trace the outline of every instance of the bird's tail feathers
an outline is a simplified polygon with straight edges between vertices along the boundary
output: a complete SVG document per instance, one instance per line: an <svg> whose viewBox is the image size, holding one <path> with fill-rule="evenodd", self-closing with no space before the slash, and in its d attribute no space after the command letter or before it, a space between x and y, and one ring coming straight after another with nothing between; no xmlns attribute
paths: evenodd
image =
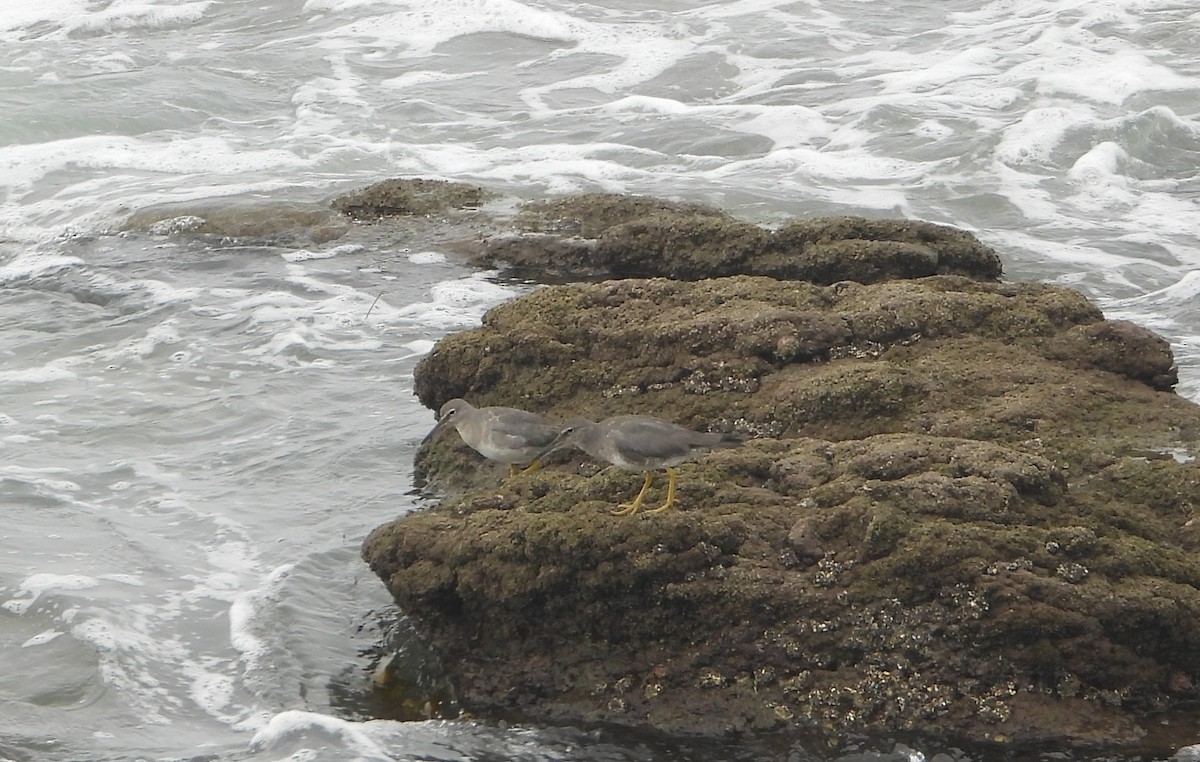
<svg viewBox="0 0 1200 762"><path fill-rule="evenodd" d="M744 432L713 432L719 434L719 438L716 438L708 444L713 449L727 449L741 446L749 437Z"/></svg>

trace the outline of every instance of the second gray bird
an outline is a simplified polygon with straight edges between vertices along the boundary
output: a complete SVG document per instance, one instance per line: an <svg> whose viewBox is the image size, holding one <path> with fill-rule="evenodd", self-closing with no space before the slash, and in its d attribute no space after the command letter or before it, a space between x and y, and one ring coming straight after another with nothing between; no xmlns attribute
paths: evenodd
<svg viewBox="0 0 1200 762"><path fill-rule="evenodd" d="M671 510L675 503L677 474L674 467L700 454L713 449L740 446L741 440L726 434L697 432L656 417L641 415L618 415L595 423L581 418L567 423L555 439L535 456L539 461L551 452L562 447L575 446L596 459L607 462L624 470L644 472L645 476L643 487L632 503L619 506L614 515L633 515L640 511L656 470L665 469L669 479L667 496L664 505L644 512L655 513Z"/></svg>

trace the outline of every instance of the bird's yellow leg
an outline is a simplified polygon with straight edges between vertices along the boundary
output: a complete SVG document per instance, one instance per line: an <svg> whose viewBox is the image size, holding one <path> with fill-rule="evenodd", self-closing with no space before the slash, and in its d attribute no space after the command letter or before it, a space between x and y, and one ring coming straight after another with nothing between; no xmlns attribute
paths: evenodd
<svg viewBox="0 0 1200 762"><path fill-rule="evenodd" d="M647 471L645 474L645 480L642 488L631 504L618 506L619 510L613 511L612 514L616 516L626 516L635 514L641 509L645 497L651 484L653 476L652 472Z"/></svg>
<svg viewBox="0 0 1200 762"><path fill-rule="evenodd" d="M509 468L508 477L510 479L514 477L518 472L518 470L515 464L510 464Z"/></svg>
<svg viewBox="0 0 1200 762"><path fill-rule="evenodd" d="M645 511L646 514L664 512L672 509L674 505L676 494L676 481L677 475L675 469L668 467L666 471L668 475L668 486L667 497L663 505L654 509Z"/></svg>
<svg viewBox="0 0 1200 762"><path fill-rule="evenodd" d="M526 474L531 473L537 470L541 467L540 461L535 459L526 467L519 472L522 474Z"/></svg>

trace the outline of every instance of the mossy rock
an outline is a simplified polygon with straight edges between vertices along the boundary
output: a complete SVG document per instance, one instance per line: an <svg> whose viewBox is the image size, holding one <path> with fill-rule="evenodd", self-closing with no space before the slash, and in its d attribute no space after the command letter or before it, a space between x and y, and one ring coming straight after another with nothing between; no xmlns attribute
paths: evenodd
<svg viewBox="0 0 1200 762"><path fill-rule="evenodd" d="M679 511L618 519L608 513L640 488L640 477L569 454L509 481L450 433L419 452L418 466L447 497L440 507L379 527L364 544L364 555L453 668L464 706L483 713L642 725L683 733L925 732L964 742L1054 740L1067 744L1132 746L1161 709L1200 698L1200 561L1196 558L1200 467L1166 454L1196 451L1200 408L1167 391L1175 374L1169 349L1150 331L1109 321L1079 293L1054 286L987 282L959 275L827 285L743 275L699 281L640 279L545 288L488 312L480 328L445 337L416 368L415 391L434 410L450 396L534 409L559 418L648 412L698 429L741 430L750 441L679 467ZM663 500L665 478L660 475L647 501Z"/></svg>
<svg viewBox="0 0 1200 762"><path fill-rule="evenodd" d="M592 193L531 202L523 205L516 219L516 227L522 231L592 239L598 238L609 228L654 215L675 215L683 217L706 217L714 219L730 219L729 215L717 209L699 204L674 202L652 197L621 194Z"/></svg>
<svg viewBox="0 0 1200 762"><path fill-rule="evenodd" d="M911 278L937 274L958 274L985 280L997 280L1002 274L1001 262L996 253L968 232L947 226L919 221L832 217L793 221L776 231L771 249L781 252L799 252L803 254L804 279L822 283L850 280L867 283L883 280L885 276Z"/></svg>
<svg viewBox="0 0 1200 762"><path fill-rule="evenodd" d="M516 230L490 237L476 259L480 264L508 268L530 278L549 274L551 282L572 276L583 279L653 277L694 280L740 274L761 275L783 280L804 280L826 285L841 281L872 283L949 273L986 281L998 280L1003 268L996 252L965 231L926 222L842 217L794 220L775 230L740 220L708 207L634 196L588 194L527 204L516 217Z"/></svg>
<svg viewBox="0 0 1200 762"><path fill-rule="evenodd" d="M480 187L463 183L417 178L407 179L388 179L371 185L365 188L336 197L331 204L335 210L355 220L377 220L385 217L442 214L455 210L473 209L482 204L489 196L489 192Z"/></svg>
<svg viewBox="0 0 1200 762"><path fill-rule="evenodd" d="M1200 594L1196 560L1182 542L1157 539L1195 518L1191 505L1157 512L1137 525L1119 529L1096 518L1120 499L1074 483L1045 456L989 443L927 435L889 434L848 441L759 439L680 468L680 510L656 516L616 518L607 513L638 489L640 478L611 468L587 477L554 465L380 527L365 541L364 555L453 668L465 707L490 715L517 711L532 718L645 725L682 733L867 731L932 733L955 741L1054 740L1071 744L1133 744L1157 709L1192 698L1200 661ZM1180 464L1169 474L1172 494L1200 494L1200 469ZM806 490L786 480L803 461L810 463ZM1066 715L1104 720L1097 724L1063 722ZM1069 564L1086 569L1082 578L1063 572ZM661 478L648 499L662 500Z"/></svg>

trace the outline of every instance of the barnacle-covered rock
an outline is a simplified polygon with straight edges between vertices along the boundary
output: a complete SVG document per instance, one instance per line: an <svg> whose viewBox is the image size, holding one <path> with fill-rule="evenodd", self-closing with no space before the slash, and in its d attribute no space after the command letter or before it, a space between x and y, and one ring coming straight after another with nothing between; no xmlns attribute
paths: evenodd
<svg viewBox="0 0 1200 762"><path fill-rule="evenodd" d="M755 233L722 215L686 210L687 225L659 225L671 205L613 204L606 217L581 219L576 229L599 237L625 235L649 257L670 250L695 279L642 278L546 287L488 312L481 327L445 337L417 367L414 390L432 410L451 397L522 407L560 418L648 412L697 429L735 430L750 437L741 448L715 452L679 468L679 511L617 519L608 511L635 492L642 477L568 455L510 480L451 436L433 439L418 455L419 471L444 498L440 506L382 525L365 540L364 556L443 658L464 706L478 713L572 722L608 722L700 734L925 732L960 741L1130 747L1158 724L1157 713L1200 698L1200 511L1199 407L1171 393L1175 370L1166 343L1140 327L1109 321L1078 292L1048 285L1003 283L968 235L918 223L815 222ZM782 241L823 253L822 276L811 280L730 273ZM914 271L879 277L843 234L850 228ZM708 241L732 241L735 228L747 235L709 260ZM1199 723L1176 715L1172 726L1186 733Z"/></svg>

